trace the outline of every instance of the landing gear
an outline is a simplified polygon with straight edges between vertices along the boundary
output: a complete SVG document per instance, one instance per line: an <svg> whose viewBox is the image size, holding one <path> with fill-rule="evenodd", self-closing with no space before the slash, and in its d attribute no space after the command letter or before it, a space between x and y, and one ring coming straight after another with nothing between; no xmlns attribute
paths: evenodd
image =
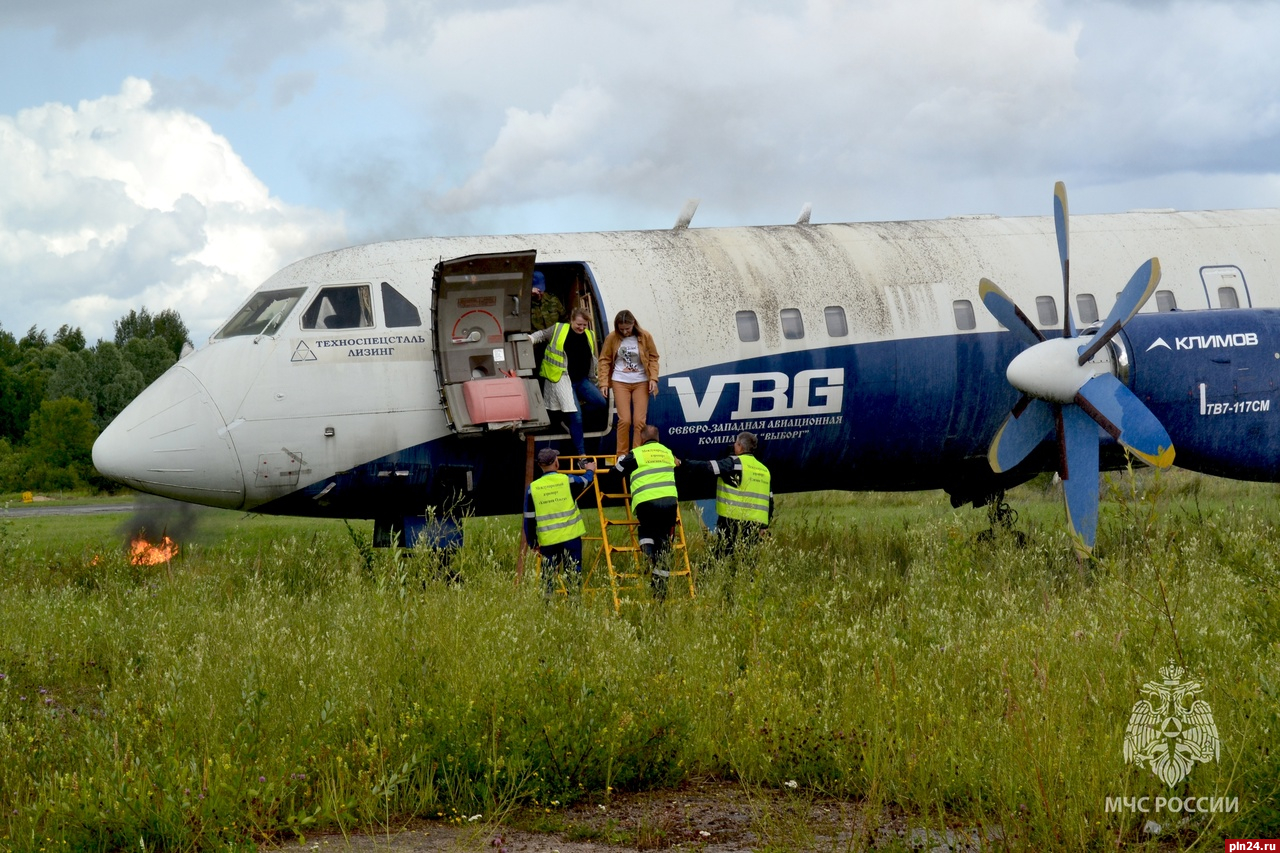
<svg viewBox="0 0 1280 853"><path fill-rule="evenodd" d="M990 528L976 535L978 542L992 542L999 538L1012 538L1020 546L1026 542L1025 534L1013 529L1020 517L1005 499L1006 491L1030 480L1047 467L1049 462L1043 450L1032 454L1018 466L1001 474L994 474L986 457L966 459L961 462L953 479L944 487L952 507L957 508L969 504L975 509L987 507Z"/></svg>
<svg viewBox="0 0 1280 853"><path fill-rule="evenodd" d="M977 536L978 542L994 542L998 536L1011 537L1018 546L1025 545L1026 537L1024 533L1013 529L1018 520L1018 513L1004 500L1006 492L1000 491L988 498L987 506L990 529L980 532Z"/></svg>

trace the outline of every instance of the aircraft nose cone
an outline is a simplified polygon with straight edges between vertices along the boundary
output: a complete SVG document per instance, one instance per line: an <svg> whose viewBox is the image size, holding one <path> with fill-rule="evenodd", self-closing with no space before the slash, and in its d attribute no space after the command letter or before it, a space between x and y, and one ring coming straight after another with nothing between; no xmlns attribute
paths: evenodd
<svg viewBox="0 0 1280 853"><path fill-rule="evenodd" d="M93 464L102 474L144 492L205 505L238 509L244 502L244 482L239 460L224 420L204 388L187 369L176 365L140 394L100 435L93 446Z"/></svg>

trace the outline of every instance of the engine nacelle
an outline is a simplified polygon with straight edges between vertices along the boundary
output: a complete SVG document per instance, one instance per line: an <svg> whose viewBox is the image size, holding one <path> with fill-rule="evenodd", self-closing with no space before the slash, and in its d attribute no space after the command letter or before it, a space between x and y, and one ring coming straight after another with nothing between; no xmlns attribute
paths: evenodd
<svg viewBox="0 0 1280 853"><path fill-rule="evenodd" d="M1117 337L1118 374L1159 419L1172 438L1179 467L1237 479L1272 481L1280 477L1280 459L1271 452L1280 436L1280 311L1255 309L1175 312L1136 315Z"/></svg>

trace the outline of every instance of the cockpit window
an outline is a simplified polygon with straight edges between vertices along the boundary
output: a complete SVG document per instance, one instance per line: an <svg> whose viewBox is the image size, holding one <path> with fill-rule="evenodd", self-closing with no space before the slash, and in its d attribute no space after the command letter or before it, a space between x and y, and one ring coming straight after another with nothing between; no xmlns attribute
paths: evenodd
<svg viewBox="0 0 1280 853"><path fill-rule="evenodd" d="M218 339L249 335L272 334L276 332L297 303L306 289L301 287L255 293L249 300L214 337Z"/></svg>
<svg viewBox="0 0 1280 853"><path fill-rule="evenodd" d="M336 330L373 327L373 317L370 286L366 284L324 287L320 291L302 316L302 328L307 330L318 329Z"/></svg>
<svg viewBox="0 0 1280 853"><path fill-rule="evenodd" d="M421 325L420 314L416 306L391 285L387 282L381 282L381 293L384 313L387 328L395 328L417 326Z"/></svg>

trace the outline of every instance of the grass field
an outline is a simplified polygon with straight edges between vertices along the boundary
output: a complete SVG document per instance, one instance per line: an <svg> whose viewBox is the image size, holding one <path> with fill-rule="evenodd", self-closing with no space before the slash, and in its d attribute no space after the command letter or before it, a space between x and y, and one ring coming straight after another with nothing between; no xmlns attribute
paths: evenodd
<svg viewBox="0 0 1280 853"><path fill-rule="evenodd" d="M205 513L173 564L135 567L123 555L119 515L0 520L0 848L19 850L202 850L282 840L319 829L377 830L412 816L500 821L515 808L547 808L708 776L760 787L790 787L860 803L866 815L907 814L918 826L974 828L997 849L1086 849L1147 844L1221 849L1221 839L1280 835L1280 515L1276 487L1147 472L1117 475L1103 508L1096 562L1079 563L1062 528L1060 494L1049 483L1028 484L1010 495L1025 541L1003 533L982 542L985 512L950 509L941 493L788 496L781 499L772 537L756 551L727 562L710 559L700 533L690 535L698 597L630 603L616 616L606 595L545 601L536 582L514 583L519 519L472 519L456 565L466 581L445 583L433 552L369 551L369 524ZM1218 755L1169 787L1148 768L1126 764L1123 743L1131 710L1170 659L1201 683L1219 735Z"/></svg>

